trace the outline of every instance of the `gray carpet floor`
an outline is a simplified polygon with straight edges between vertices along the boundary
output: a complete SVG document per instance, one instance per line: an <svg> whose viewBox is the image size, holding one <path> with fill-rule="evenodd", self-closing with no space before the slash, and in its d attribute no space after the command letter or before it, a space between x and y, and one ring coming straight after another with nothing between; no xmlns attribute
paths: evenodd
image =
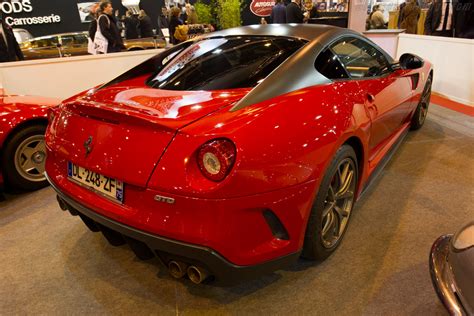
<svg viewBox="0 0 474 316"><path fill-rule="evenodd" d="M0 203L0 315L19 314L155 314L159 315L206 314L356 315L447 315L432 288L428 268L428 254L433 241L442 234L454 232L474 217L474 127L473 118L433 105L425 125L420 131L410 133L374 184L357 204L344 241L336 253L325 262L318 264L302 261L287 269L238 286L222 288L210 285L193 285L188 281L172 279L156 260L140 262L126 246L115 248L109 245L101 235L91 233L79 219L59 210L52 189L47 188L33 193L7 196L7 200Z"/></svg>

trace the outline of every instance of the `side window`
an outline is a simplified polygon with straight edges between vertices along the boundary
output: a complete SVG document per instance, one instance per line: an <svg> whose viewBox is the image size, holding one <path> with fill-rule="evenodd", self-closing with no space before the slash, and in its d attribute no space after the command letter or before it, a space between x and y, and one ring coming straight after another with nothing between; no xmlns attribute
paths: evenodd
<svg viewBox="0 0 474 316"><path fill-rule="evenodd" d="M74 40L75 44L86 44L88 43L87 36L88 35L81 34L77 34L79 35L74 35Z"/></svg>
<svg viewBox="0 0 474 316"><path fill-rule="evenodd" d="M61 36L61 41L63 46L72 46L70 45L74 44L74 39L72 35L67 35L65 36Z"/></svg>
<svg viewBox="0 0 474 316"><path fill-rule="evenodd" d="M384 55L374 47L365 41L355 38L346 38L337 42L331 46L332 51L337 55L351 77L356 78L363 78L379 76L388 73L390 70L390 66Z"/></svg>
<svg viewBox="0 0 474 316"><path fill-rule="evenodd" d="M347 73L337 57L333 53L330 49L326 49L326 50L320 53L315 62L315 69L323 75L329 79L344 79L349 77Z"/></svg>
<svg viewBox="0 0 474 316"><path fill-rule="evenodd" d="M46 38L42 38L37 40L31 41L31 48L49 48L57 45L57 37L48 37Z"/></svg>

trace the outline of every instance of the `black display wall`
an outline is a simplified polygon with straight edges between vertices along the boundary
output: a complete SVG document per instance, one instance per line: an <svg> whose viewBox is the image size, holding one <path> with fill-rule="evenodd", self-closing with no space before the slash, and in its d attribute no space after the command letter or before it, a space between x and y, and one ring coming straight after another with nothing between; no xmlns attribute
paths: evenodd
<svg viewBox="0 0 474 316"><path fill-rule="evenodd" d="M0 1L0 6L4 9L3 18L7 21L13 21L13 19L31 18L36 18L36 23L40 18L53 23L39 23L31 25L14 25L13 28L22 28L26 29L36 37L38 36L69 32L83 31L88 30L89 23L81 23L77 5L78 2L96 2L93 0L87 0L83 1L73 0L60 0L56 1L50 0L19 0L20 4L13 5L10 1ZM164 4L164 0L140 0L140 8L144 9L150 17L155 28L157 27L157 20L160 9ZM118 9L121 15L125 13L126 8L122 6L121 0L111 0L114 9ZM60 17L60 22L54 22L57 17ZM32 23L32 19L28 20ZM8 2L6 5L4 2Z"/></svg>
<svg viewBox="0 0 474 316"><path fill-rule="evenodd" d="M14 28L23 28L27 30L36 37L46 35L69 32L84 31L88 30L89 24L81 22L78 10L77 3L88 2L94 2L94 0L62 0L58 1L48 0L19 0L19 4L14 4L7 0L3 1L0 0L0 6L4 9L3 18L8 21L21 20L21 25L13 25ZM164 0L140 0L140 9L144 9L151 18L154 28L157 28L157 19L162 6L164 6ZM257 24L260 22L260 18L253 14L250 10L250 5L253 0L245 0L244 7L242 11L242 21L244 25ZM118 9L122 16L125 12L126 8L122 5L121 0L111 0L114 9ZM45 23L27 24L32 22L32 19L43 19L47 19L49 23ZM24 18L31 18L26 22Z"/></svg>
<svg viewBox="0 0 474 316"><path fill-rule="evenodd" d="M253 14L250 9L250 6L252 2L252 0L245 0L244 3L244 5L241 16L242 16L242 24L245 25L259 24L261 18Z"/></svg>

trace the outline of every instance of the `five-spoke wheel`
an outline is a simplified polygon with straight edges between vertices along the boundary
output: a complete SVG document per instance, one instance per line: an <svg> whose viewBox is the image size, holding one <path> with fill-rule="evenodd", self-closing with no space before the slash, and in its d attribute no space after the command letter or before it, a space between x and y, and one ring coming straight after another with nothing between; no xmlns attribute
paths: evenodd
<svg viewBox="0 0 474 316"><path fill-rule="evenodd" d="M321 182L319 190L313 205L307 226L303 251L303 257L310 259L315 259L322 260L329 256L337 247L340 243L347 228L352 210L357 186L358 176L358 167L356 155L353 148L348 145L343 145L336 153Z"/></svg>
<svg viewBox="0 0 474 316"><path fill-rule="evenodd" d="M42 125L33 125L14 132L5 145L2 157L2 170L9 187L25 190L34 190L45 186L47 183L44 173L45 169L46 151L44 136L46 126Z"/></svg>

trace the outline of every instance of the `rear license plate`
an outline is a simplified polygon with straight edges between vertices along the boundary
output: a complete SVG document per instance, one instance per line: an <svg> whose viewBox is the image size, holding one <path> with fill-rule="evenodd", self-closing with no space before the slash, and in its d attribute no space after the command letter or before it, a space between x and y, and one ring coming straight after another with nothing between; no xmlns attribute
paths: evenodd
<svg viewBox="0 0 474 316"><path fill-rule="evenodd" d="M74 164L72 162L68 162L68 177L74 181L112 200L117 202L122 203L124 194L123 182L117 180L94 172L87 169Z"/></svg>

